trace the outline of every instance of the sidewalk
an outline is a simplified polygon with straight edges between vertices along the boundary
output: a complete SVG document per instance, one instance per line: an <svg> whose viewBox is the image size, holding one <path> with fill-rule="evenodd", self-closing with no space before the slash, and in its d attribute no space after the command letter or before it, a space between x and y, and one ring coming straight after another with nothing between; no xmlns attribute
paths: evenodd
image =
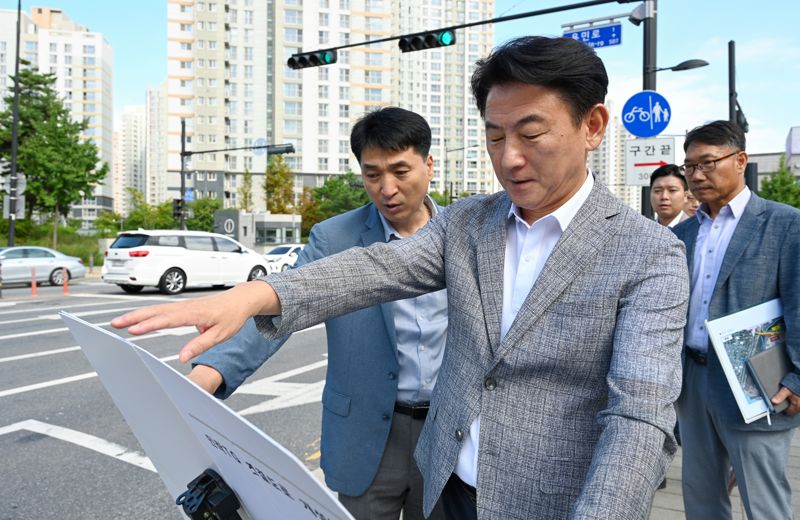
<svg viewBox="0 0 800 520"><path fill-rule="evenodd" d="M667 473L667 488L657 491L650 516L650 520L685 520L681 488L681 454L680 448ZM800 517L800 436L795 435L792 441L788 464L788 475L793 493L792 500L795 516ZM731 496L733 515L734 519L747 520L743 509L738 488L735 488Z"/></svg>

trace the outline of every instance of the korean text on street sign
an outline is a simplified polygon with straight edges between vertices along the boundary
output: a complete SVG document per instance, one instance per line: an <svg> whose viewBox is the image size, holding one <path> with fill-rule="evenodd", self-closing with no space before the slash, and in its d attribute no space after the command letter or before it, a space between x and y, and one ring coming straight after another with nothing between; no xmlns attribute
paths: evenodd
<svg viewBox="0 0 800 520"><path fill-rule="evenodd" d="M623 126L634 136L644 138L656 136L666 128L672 115L670 106L666 99L655 91L641 91L630 98L625 104L622 111Z"/></svg>
<svg viewBox="0 0 800 520"><path fill-rule="evenodd" d="M663 138L637 139L625 141L626 170L626 186L649 186L650 174L658 167L674 163L675 152L674 145L674 138Z"/></svg>
<svg viewBox="0 0 800 520"><path fill-rule="evenodd" d="M577 40L582 42L593 48L603 47L621 44L621 35L622 31L620 23L596 27L589 27L578 30L564 32L563 36Z"/></svg>

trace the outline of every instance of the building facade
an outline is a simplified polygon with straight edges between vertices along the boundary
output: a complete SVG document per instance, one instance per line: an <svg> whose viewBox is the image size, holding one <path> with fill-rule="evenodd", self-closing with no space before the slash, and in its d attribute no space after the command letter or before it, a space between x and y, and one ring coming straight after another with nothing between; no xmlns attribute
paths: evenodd
<svg viewBox="0 0 800 520"><path fill-rule="evenodd" d="M89 127L83 132L82 137L95 143L98 150L99 166L104 163L112 166L113 100L112 88L113 74L113 49L101 33L93 32L71 20L62 10L43 7L34 7L29 15L23 14L21 20L21 41L20 58L44 73L54 73L57 79L55 88L76 121L86 119ZM17 14L15 10L0 10L0 98L10 93L14 83L7 79L14 71L16 24ZM81 221L81 231L88 232L94 228L93 221L100 212L113 210L113 188L110 174L104 182L96 187L92 195L73 205L70 216Z"/></svg>

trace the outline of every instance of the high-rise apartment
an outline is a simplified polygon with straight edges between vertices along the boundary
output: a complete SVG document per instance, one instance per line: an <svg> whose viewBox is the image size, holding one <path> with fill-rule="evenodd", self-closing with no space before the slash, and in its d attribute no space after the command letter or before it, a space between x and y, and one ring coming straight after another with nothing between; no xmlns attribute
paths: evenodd
<svg viewBox="0 0 800 520"><path fill-rule="evenodd" d="M266 155L251 150L223 151L266 142L266 53L267 6L260 0L168 0L167 159L167 188L171 198L179 196L181 163L181 120L185 122L186 150L193 152L185 164L185 182L193 197L220 197L225 208L235 208L242 175L246 170L254 174L253 192L256 206L263 210L261 183L266 166Z"/></svg>
<svg viewBox="0 0 800 520"><path fill-rule="evenodd" d="M394 41L339 50L337 64L300 70L288 69L285 61L294 53L361 42L494 17L494 1L486 0L453 3L445 0L422 2L403 2L399 0L269 0L268 46L275 51L268 54L268 141L293 143L297 152L286 159L296 173L296 184L321 185L328 176L351 170L358 171L358 165L350 154L349 135L351 124L366 112L379 106L396 105L418 112L430 122L433 135L432 150L435 160L435 176L431 188L437 191L451 188L455 194L497 191L498 187L485 151L482 124L469 89L469 78L475 61L489 52L493 45L493 30L490 24L457 31L457 42L454 46L402 54Z"/></svg>
<svg viewBox="0 0 800 520"><path fill-rule="evenodd" d="M115 211L126 217L132 208L132 198L127 189L133 189L145 195L147 188L147 126L145 106L141 105L125 106L121 118L121 126L118 132L117 146L114 151L114 205Z"/></svg>
<svg viewBox="0 0 800 520"><path fill-rule="evenodd" d="M157 87L148 88L146 94L146 177L145 198L147 203L151 205L158 205L167 200L172 198L168 190L167 159L167 96L166 81Z"/></svg>
<svg viewBox="0 0 800 520"><path fill-rule="evenodd" d="M75 120L87 119L88 127L81 136L94 142L98 148L99 164L107 163L111 168L113 120L112 87L113 51L111 46L101 33L93 32L69 19L61 10L34 6L30 16L23 14L21 21L21 42L20 57L42 72L55 74L57 79L55 87ZM6 78L14 72L16 22L16 10L0 10L0 97L7 95L14 84ZM102 184L97 186L92 195L73 205L70 216L80 220L82 230L87 231L93 229L93 220L102 211L113 210L113 194L110 175Z"/></svg>

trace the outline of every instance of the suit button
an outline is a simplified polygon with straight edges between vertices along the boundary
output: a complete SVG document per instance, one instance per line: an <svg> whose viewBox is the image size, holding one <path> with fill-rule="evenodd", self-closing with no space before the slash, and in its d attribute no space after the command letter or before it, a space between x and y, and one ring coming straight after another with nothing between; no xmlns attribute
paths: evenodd
<svg viewBox="0 0 800 520"><path fill-rule="evenodd" d="M384 414L383 413L382 418L384 421L388 421L390 418L390 416L386 414Z"/></svg>
<svg viewBox="0 0 800 520"><path fill-rule="evenodd" d="M484 385L487 390L492 391L496 389L496 383L495 379L491 377L487 377L484 382Z"/></svg>
<svg viewBox="0 0 800 520"><path fill-rule="evenodd" d="M462 431L460 430L456 430L455 433L455 439L459 442L461 442L463 439L464 435Z"/></svg>
<svg viewBox="0 0 800 520"><path fill-rule="evenodd" d="M386 375L388 375L388 379L393 380L397 377L395 373L391 372L390 372Z"/></svg>

